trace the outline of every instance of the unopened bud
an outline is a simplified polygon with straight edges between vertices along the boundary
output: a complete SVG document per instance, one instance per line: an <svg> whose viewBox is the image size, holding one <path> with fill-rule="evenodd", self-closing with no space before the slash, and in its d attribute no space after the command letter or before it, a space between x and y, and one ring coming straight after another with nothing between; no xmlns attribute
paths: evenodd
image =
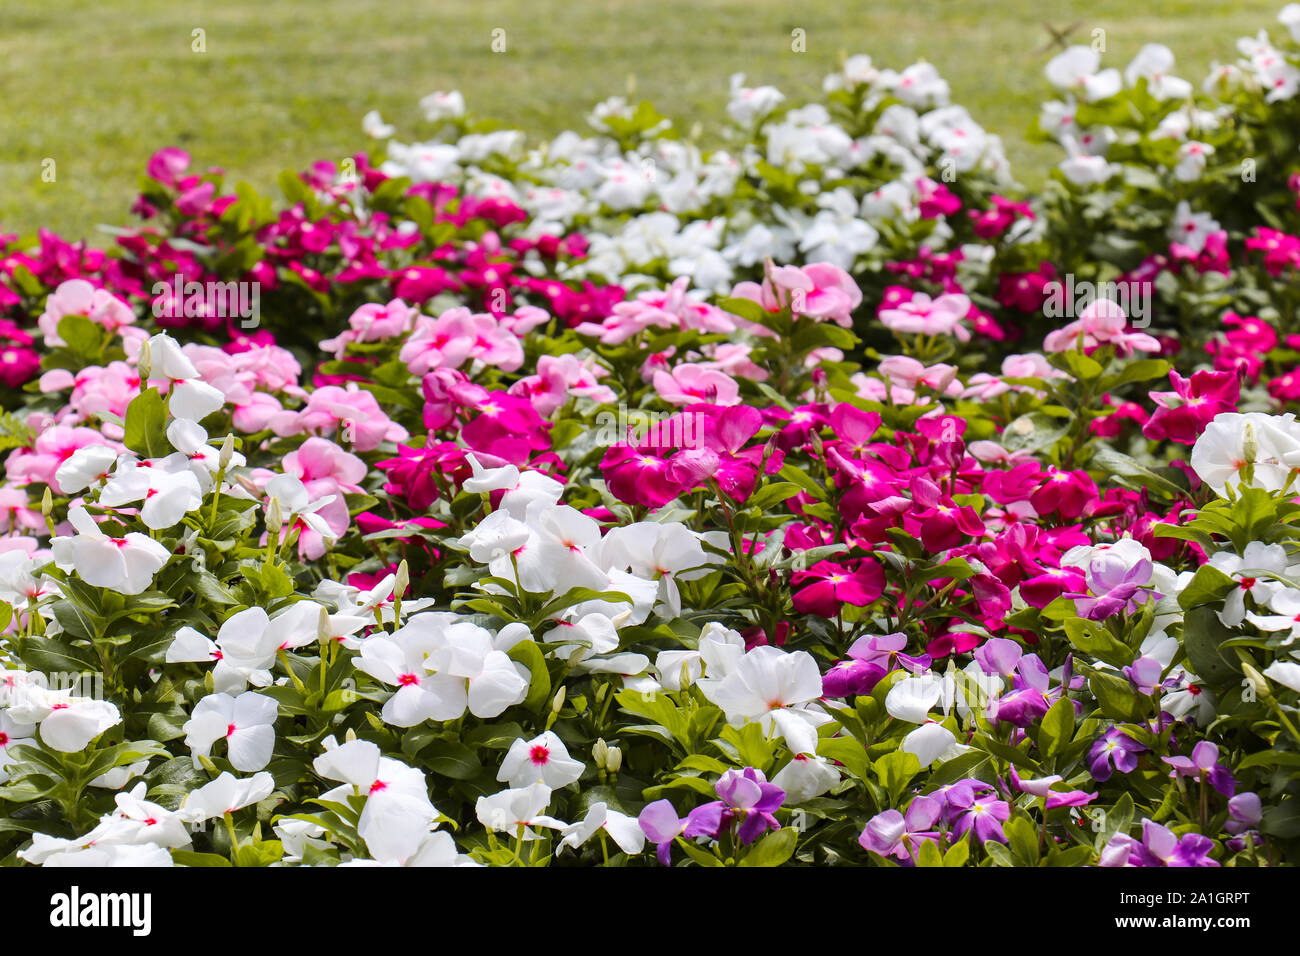
<svg viewBox="0 0 1300 956"><path fill-rule="evenodd" d="M1258 443L1253 424L1247 421L1244 425L1243 448L1243 457L1246 462L1253 462L1257 459L1258 453Z"/></svg>
<svg viewBox="0 0 1300 956"><path fill-rule="evenodd" d="M278 536L283 526L283 518L282 509L278 498L272 497L266 512L266 526L268 531L271 535Z"/></svg>
<svg viewBox="0 0 1300 956"><path fill-rule="evenodd" d="M567 693L565 685L561 685L559 689L554 696L552 700L551 707L552 711L558 714L565 702Z"/></svg>
<svg viewBox="0 0 1300 956"><path fill-rule="evenodd" d="M330 640L333 636L330 624L330 615L324 606L320 606L318 621L318 640L324 642Z"/></svg>
<svg viewBox="0 0 1300 956"><path fill-rule="evenodd" d="M395 599L401 599L406 593L409 586L409 569L407 561L404 558L399 565L395 577L393 594Z"/></svg>
<svg viewBox="0 0 1300 956"><path fill-rule="evenodd" d="M138 375L143 385L147 385L152 371L151 348L149 340L145 339L141 344L137 362L137 369Z"/></svg>
<svg viewBox="0 0 1300 956"><path fill-rule="evenodd" d="M609 745L607 749L605 760L606 768L610 773L617 773L621 767L621 750L618 746Z"/></svg>
<svg viewBox="0 0 1300 956"><path fill-rule="evenodd" d="M41 511L44 518L49 518L53 509L52 494L50 489L47 485L43 493L41 503Z"/></svg>
<svg viewBox="0 0 1300 956"><path fill-rule="evenodd" d="M1258 698L1267 701L1272 697L1267 679L1251 665L1243 661L1242 666L1243 674L1253 687Z"/></svg>
<svg viewBox="0 0 1300 956"><path fill-rule="evenodd" d="M349 727L345 734L345 743L349 743L357 739L357 736L354 728Z"/></svg>
<svg viewBox="0 0 1300 956"><path fill-rule="evenodd" d="M234 439L233 435L228 434L223 441L220 449L218 463L220 469L224 471L229 465L233 457L234 451Z"/></svg>
<svg viewBox="0 0 1300 956"><path fill-rule="evenodd" d="M603 738L598 738L592 748L592 753L593 759L598 769L604 769L606 764L606 757L609 749Z"/></svg>

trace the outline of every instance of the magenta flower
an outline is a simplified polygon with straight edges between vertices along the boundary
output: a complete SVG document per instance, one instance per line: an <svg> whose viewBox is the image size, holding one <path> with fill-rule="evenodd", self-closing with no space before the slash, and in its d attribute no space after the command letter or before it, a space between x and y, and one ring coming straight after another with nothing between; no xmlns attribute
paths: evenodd
<svg viewBox="0 0 1300 956"><path fill-rule="evenodd" d="M1171 369L1170 380L1174 388L1173 392L1151 392L1150 396L1159 406L1143 428L1143 436L1153 440L1167 439L1184 444L1194 444L1207 425L1219 414L1236 411L1240 390L1240 380L1235 371L1196 371L1189 380Z"/></svg>
<svg viewBox="0 0 1300 956"><path fill-rule="evenodd" d="M882 595L885 583L884 570L873 559L865 558L859 561L855 569L827 561L820 561L807 571L797 572L792 576L792 586L797 588L792 599L796 613L807 613L829 618L837 616L844 604L862 607L870 604Z"/></svg>

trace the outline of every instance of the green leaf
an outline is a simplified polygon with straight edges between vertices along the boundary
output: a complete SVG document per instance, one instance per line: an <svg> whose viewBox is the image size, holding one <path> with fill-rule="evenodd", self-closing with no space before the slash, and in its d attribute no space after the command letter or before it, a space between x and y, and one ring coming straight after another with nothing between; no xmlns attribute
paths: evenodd
<svg viewBox="0 0 1300 956"><path fill-rule="evenodd" d="M128 406L125 422L124 444L131 450L144 457L153 458L164 457L173 451L165 435L167 414L166 404L156 388L151 387L134 398Z"/></svg>
<svg viewBox="0 0 1300 956"><path fill-rule="evenodd" d="M914 754L895 751L876 760L873 766L873 770L879 782L889 796L891 806L896 806L900 801L904 789L908 784L921 770L920 762Z"/></svg>
<svg viewBox="0 0 1300 956"><path fill-rule="evenodd" d="M1045 714L1040 725L1038 736L1039 751L1047 758L1058 754L1073 737L1075 716L1073 702L1068 698L1063 696Z"/></svg>
<svg viewBox="0 0 1300 956"><path fill-rule="evenodd" d="M531 677L528 693L523 703L526 708L534 712L539 712L551 699L551 680L542 651L534 640L525 640L517 644L508 651L508 656L513 660L523 665L530 671Z"/></svg>
<svg viewBox="0 0 1300 956"><path fill-rule="evenodd" d="M797 844L798 834L795 829L787 827L771 832L757 842L743 858L737 864L743 867L776 867L787 861L793 854Z"/></svg>
<svg viewBox="0 0 1300 956"><path fill-rule="evenodd" d="M1201 606L1188 610L1184 618L1183 644L1188 659L1197 675L1212 686L1222 687L1239 681L1241 671L1234 657L1227 657L1220 652L1220 644L1233 636L1233 632L1223 625L1216 610L1209 606Z"/></svg>
<svg viewBox="0 0 1300 956"><path fill-rule="evenodd" d="M1191 580L1178 596L1178 603L1185 611L1207 604L1221 602L1236 585L1236 580L1210 564L1205 564L1198 569Z"/></svg>
<svg viewBox="0 0 1300 956"><path fill-rule="evenodd" d="M1143 718L1144 709L1136 691L1127 680L1108 674L1092 671L1088 679L1089 686L1103 713L1110 718L1125 722L1135 722Z"/></svg>
<svg viewBox="0 0 1300 956"><path fill-rule="evenodd" d="M465 780L470 779L477 775L481 769L481 764L476 754L462 743L448 740L437 740L420 752L420 758L432 772L452 779Z"/></svg>

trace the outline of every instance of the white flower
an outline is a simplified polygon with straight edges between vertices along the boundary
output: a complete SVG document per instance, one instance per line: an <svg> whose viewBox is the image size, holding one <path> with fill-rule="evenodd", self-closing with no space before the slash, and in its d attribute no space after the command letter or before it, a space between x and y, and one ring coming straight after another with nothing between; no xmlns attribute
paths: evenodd
<svg viewBox="0 0 1300 956"><path fill-rule="evenodd" d="M376 139L388 139L395 133L395 127L384 122L379 111L371 110L362 117L362 130L366 135Z"/></svg>
<svg viewBox="0 0 1300 956"><path fill-rule="evenodd" d="M772 778L772 783L786 791L786 804L798 804L826 793L840 781L840 775L831 762L822 757L806 754L796 754L790 762Z"/></svg>
<svg viewBox="0 0 1300 956"><path fill-rule="evenodd" d="M1197 475L1219 495L1223 496L1229 484L1235 487L1242 484L1241 468L1248 463L1253 465L1253 485L1271 491L1278 491L1283 488L1293 468L1300 464L1300 425L1293 414L1274 416L1256 412L1219 414L1206 428L1193 447L1189 462Z"/></svg>
<svg viewBox="0 0 1300 956"><path fill-rule="evenodd" d="M59 488L66 494L70 495L84 490L92 485L107 479L117 459L117 454L111 447L104 445L90 445L79 448L56 470L55 477Z"/></svg>
<svg viewBox="0 0 1300 956"><path fill-rule="evenodd" d="M129 533L123 538L110 538L100 530L94 520L80 504L68 509L68 519L78 534L52 539L51 547L55 561L62 570L75 570L80 578L88 584L121 592L128 595L141 593L151 585L155 574L172 556L164 546L138 531Z"/></svg>
<svg viewBox="0 0 1300 956"><path fill-rule="evenodd" d="M431 122L438 122L449 119L458 119L464 116L466 111L466 105L462 94L458 91L443 92L439 91L422 97L419 104L424 113L427 120Z"/></svg>
<svg viewBox="0 0 1300 956"><path fill-rule="evenodd" d="M1196 141L1191 141L1180 146L1178 153L1178 161L1174 170L1175 179L1181 182L1192 182L1198 180L1206 168L1208 156L1214 153L1214 149L1211 145Z"/></svg>
<svg viewBox="0 0 1300 956"><path fill-rule="evenodd" d="M760 722L766 730L776 729L793 753L815 753L817 737L816 726L829 720L827 716L801 706L818 699L822 693L821 675L815 659L807 652L799 651L788 653L774 646L762 645L746 653L726 676L716 681L700 682L700 687L710 701L723 708L730 723L740 726L751 719Z"/></svg>
<svg viewBox="0 0 1300 956"><path fill-rule="evenodd" d="M583 763L571 758L564 744L557 735L549 730L531 740L518 739L513 742L504 759L496 779L516 788L524 787L536 782L541 782L552 789L558 789L578 780L584 769Z"/></svg>
<svg viewBox="0 0 1300 956"><path fill-rule="evenodd" d="M1090 47L1075 45L1055 56L1047 65L1045 70L1048 80L1059 89L1072 92L1089 102L1105 99L1119 92L1121 88L1121 78L1119 72L1113 68L1100 71L1100 54Z"/></svg>
<svg viewBox="0 0 1300 956"><path fill-rule="evenodd" d="M1184 200L1177 203L1173 221L1170 225L1168 234L1171 241L1187 247L1194 253L1198 254L1203 251L1208 236L1220 230L1221 226L1209 213L1201 212L1193 213L1188 202Z"/></svg>
<svg viewBox="0 0 1300 956"><path fill-rule="evenodd" d="M140 501L144 501L139 513L142 520L152 530L161 530L173 527L181 521L187 513L198 509L203 501L198 479L187 467L178 471L170 471L155 462L137 462L130 456L124 456L119 460L117 468L102 490L98 503L113 508Z"/></svg>
<svg viewBox="0 0 1300 956"><path fill-rule="evenodd" d="M1279 660L1269 665L1263 672L1265 676L1283 685L1291 690L1300 692L1300 664L1290 661Z"/></svg>
<svg viewBox="0 0 1300 956"><path fill-rule="evenodd" d="M345 803L350 795L362 794L366 799L357 829L375 861L391 863L403 863L418 853L430 830L436 827L439 813L429 800L425 777L420 771L396 760L382 756L378 747L369 741L355 740L339 745L332 736L322 742L326 752L314 761L314 770L323 777L344 781L344 785L322 795L321 799Z"/></svg>
<svg viewBox="0 0 1300 956"><path fill-rule="evenodd" d="M1166 45L1151 43L1143 46L1125 70L1125 80L1131 86L1135 86L1141 77L1148 80L1148 91L1155 100L1185 99L1191 96L1193 91L1192 85L1187 81L1169 74L1175 61L1172 51Z"/></svg>
<svg viewBox="0 0 1300 956"><path fill-rule="evenodd" d="M271 774L264 771L247 778L237 778L227 772L223 772L213 781L188 793L178 813L185 822L196 823L223 815L260 802L269 797L274 788L274 780Z"/></svg>
<svg viewBox="0 0 1300 956"><path fill-rule="evenodd" d="M7 710L0 710L0 783L6 782L11 778L5 768L18 762L8 753L10 747L32 743L36 725L32 722L20 722Z"/></svg>
<svg viewBox="0 0 1300 956"><path fill-rule="evenodd" d="M19 725L39 724L41 741L53 749L67 753L80 752L93 740L105 731L121 722L121 714L112 702L73 696L72 690L51 690L34 683L28 683L15 690L8 714Z"/></svg>
<svg viewBox="0 0 1300 956"><path fill-rule="evenodd" d="M561 845L576 848L582 845L603 829L626 854L633 855L644 850L645 838L637 819L609 808L605 802L600 801L592 803L584 819L564 827Z"/></svg>
<svg viewBox="0 0 1300 956"><path fill-rule="evenodd" d="M214 643L189 626L179 629L165 656L168 663L218 661L213 673L214 689L220 693L238 693L251 684L258 687L268 686L272 681L271 669L280 650L305 646L317 640L322 607L312 601L299 601L270 620L263 608L255 607L235 613L223 623Z"/></svg>
<svg viewBox="0 0 1300 956"><path fill-rule="evenodd" d="M224 693L208 695L197 703L190 719L184 724L185 744L192 752L197 768L199 756L209 756L214 743L222 739L226 740L227 758L235 769L246 772L260 771L269 763L275 743L274 723L278 715L278 705L274 699L254 692L245 692L236 697Z"/></svg>
<svg viewBox="0 0 1300 956"><path fill-rule="evenodd" d="M731 96L727 108L728 115L736 122L743 125L748 125L765 116L778 106L786 97L773 86L744 87L744 74L736 73L731 76L730 83Z"/></svg>
<svg viewBox="0 0 1300 956"><path fill-rule="evenodd" d="M552 794L551 788L542 783L535 783L527 787L506 789L493 795L479 797L476 803L476 814L478 821L491 830L515 835L522 826L523 839L530 840L537 838L531 827L539 826L563 830L568 824L555 818L544 815Z"/></svg>

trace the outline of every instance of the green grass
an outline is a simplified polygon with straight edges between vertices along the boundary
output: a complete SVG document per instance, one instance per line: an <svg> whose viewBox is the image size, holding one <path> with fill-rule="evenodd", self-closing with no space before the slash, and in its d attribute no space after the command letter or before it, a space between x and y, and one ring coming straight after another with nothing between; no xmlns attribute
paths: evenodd
<svg viewBox="0 0 1300 956"><path fill-rule="evenodd" d="M225 0L219 4L164 0L6 0L0 12L0 138L0 230L28 233L43 225L72 236L89 236L96 223L123 223L146 158L161 145L183 145L201 168L214 165L265 190L281 169L346 156L368 143L358 127L362 113L374 107L411 139L423 133L417 100L431 90L460 88L477 115L497 118L539 136L578 126L593 102L626 91L633 76L637 98L648 98L683 127L716 122L723 113L729 74L743 70L751 83L773 83L790 95L811 93L844 53L868 52L877 64L899 68L921 57L934 62L978 121L1003 137L1015 169L1033 183L1056 151L1026 144L1023 135L1045 93L1045 20L1059 27L1082 21L1071 40L1087 43L1094 27L1107 30L1107 65L1122 66L1143 43L1160 40L1174 48L1180 73L1199 84L1211 59L1235 59L1234 40L1266 26L1277 37L1280 0L1138 3L1115 0L1081 3L1034 0L801 0L795 3L766 0L467 0L424 2L353 0ZM207 53L191 53L191 30L205 29ZM791 31L806 30L806 53L791 52ZM56 160L57 181L41 182L42 159ZM506 30L507 52L491 52L493 29Z"/></svg>

